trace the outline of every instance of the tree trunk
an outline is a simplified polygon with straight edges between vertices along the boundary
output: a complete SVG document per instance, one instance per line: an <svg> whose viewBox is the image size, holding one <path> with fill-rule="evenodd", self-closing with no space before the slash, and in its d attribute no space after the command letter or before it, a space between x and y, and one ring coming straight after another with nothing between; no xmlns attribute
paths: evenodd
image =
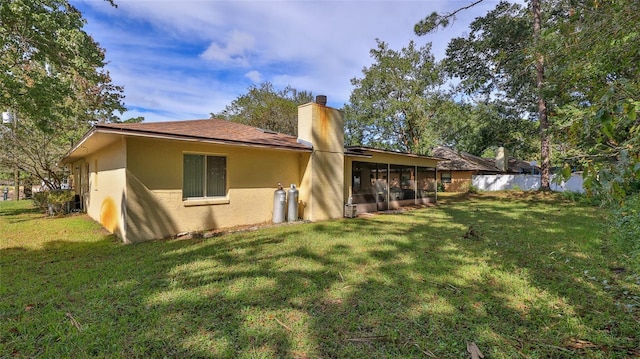
<svg viewBox="0 0 640 359"><path fill-rule="evenodd" d="M19 175L19 171L18 169L14 169L14 199L15 201L19 201L20 199L20 192Z"/></svg>
<svg viewBox="0 0 640 359"><path fill-rule="evenodd" d="M550 191L550 162L551 150L549 134L549 125L547 115L547 108L543 93L544 79L544 58L540 52L541 13L540 0L532 0L532 9L534 22L533 27L535 41L534 45L536 49L536 82L538 93L538 115L540 126L541 150L541 183L540 190L545 191Z"/></svg>

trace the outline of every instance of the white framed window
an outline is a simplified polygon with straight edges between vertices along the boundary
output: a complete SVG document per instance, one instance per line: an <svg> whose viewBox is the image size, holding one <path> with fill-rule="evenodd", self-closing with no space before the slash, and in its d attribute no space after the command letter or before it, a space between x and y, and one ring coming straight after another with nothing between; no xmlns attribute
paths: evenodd
<svg viewBox="0 0 640 359"><path fill-rule="evenodd" d="M186 153L183 156L183 199L212 198L216 198L225 197L227 192L226 157L222 156Z"/></svg>
<svg viewBox="0 0 640 359"><path fill-rule="evenodd" d="M444 183L451 183L452 181L452 177L451 173L446 172L442 172L441 175L441 182Z"/></svg>

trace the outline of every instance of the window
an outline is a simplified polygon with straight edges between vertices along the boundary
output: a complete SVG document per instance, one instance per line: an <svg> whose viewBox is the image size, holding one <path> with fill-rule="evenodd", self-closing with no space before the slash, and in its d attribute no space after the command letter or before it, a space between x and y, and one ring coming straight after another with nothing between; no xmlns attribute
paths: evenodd
<svg viewBox="0 0 640 359"><path fill-rule="evenodd" d="M226 157L195 154L184 154L183 161L183 199L194 198L221 197L226 196Z"/></svg>
<svg viewBox="0 0 640 359"><path fill-rule="evenodd" d="M441 182L444 183L450 183L452 182L451 173L441 173Z"/></svg>

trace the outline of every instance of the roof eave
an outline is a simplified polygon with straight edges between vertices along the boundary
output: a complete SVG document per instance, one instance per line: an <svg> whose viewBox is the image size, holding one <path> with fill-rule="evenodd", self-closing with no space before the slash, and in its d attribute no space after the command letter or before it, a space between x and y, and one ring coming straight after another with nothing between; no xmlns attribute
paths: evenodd
<svg viewBox="0 0 640 359"><path fill-rule="evenodd" d="M71 154L81 147L89 138L98 134L109 134L127 136L151 138L195 142L230 145L258 148L266 148L278 150L283 150L299 152L312 152L312 148L305 144L301 144L301 146L276 145L224 139L215 139L204 137L184 135L160 133L152 131L137 130L112 128L112 127L96 125L84 135L82 139L63 157L62 163L66 163Z"/></svg>
<svg viewBox="0 0 640 359"><path fill-rule="evenodd" d="M354 150L358 151L364 151L382 153L412 157L432 160L437 161L445 161L446 159L441 158L409 153L387 150L379 149L367 147L359 146L345 146L345 155L356 156ZM363 153L359 156L366 156L370 157L372 156Z"/></svg>
<svg viewBox="0 0 640 359"><path fill-rule="evenodd" d="M83 145L96 131L96 127L94 126L88 131L87 131L79 141L71 147L71 148L62 158L60 162L61 164L65 164L69 163L68 159L70 158L73 153L80 149Z"/></svg>
<svg viewBox="0 0 640 359"><path fill-rule="evenodd" d="M313 149L305 144L301 144L301 146L278 145L226 139L219 139L189 135L169 134L151 131L135 130L126 130L114 129L106 127L102 127L99 131L105 133L110 133L140 137L163 139L187 141L192 142L200 142L216 144L234 145L250 147L267 148L274 149L291 150L301 152L311 152Z"/></svg>

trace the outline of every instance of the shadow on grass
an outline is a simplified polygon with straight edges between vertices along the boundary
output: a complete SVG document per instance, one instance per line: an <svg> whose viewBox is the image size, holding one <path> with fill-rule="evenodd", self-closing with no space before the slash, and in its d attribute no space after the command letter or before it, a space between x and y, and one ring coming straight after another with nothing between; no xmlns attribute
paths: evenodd
<svg viewBox="0 0 640 359"><path fill-rule="evenodd" d="M535 289L536 293L525 293L522 303L516 304L505 301L501 308L513 313L502 318L520 318L521 322L515 329L516 336L504 334L503 339L526 353L545 348L555 350L555 355L567 355L563 348L574 354L621 357L640 356L637 333L639 319L637 310L623 310L625 300L635 297L627 295L623 299L619 292L638 292L638 286L632 283L633 276L625 279L616 272L616 254L602 238L604 222L597 209L584 207L562 200L558 194L521 192L482 196L471 208L447 207L442 210L464 226L474 229L479 237L467 239L466 250L469 257L485 252L487 264L502 273L490 273L481 286L491 288L496 303L500 297L518 290L518 281L523 282L528 290ZM508 273L515 273L514 281L508 281ZM545 341L527 339L533 337L549 338ZM495 206L496 199L501 206Z"/></svg>
<svg viewBox="0 0 640 359"><path fill-rule="evenodd" d="M8 202L2 201L4 202L0 202L0 217L5 217L9 223L18 223L32 220L38 218L38 216L33 216L39 214L44 217L45 215L44 210L37 208L33 206L31 201L20 201L16 203L12 201Z"/></svg>
<svg viewBox="0 0 640 359"><path fill-rule="evenodd" d="M421 357L432 354L438 357L465 357L467 342L475 341L485 354L506 357L524 356L551 357L582 354L624 356L637 340L633 327L634 319L617 308L610 294L583 274L586 269L604 275L599 239L591 234L597 227L593 211L582 216L568 207L549 212L546 202L534 203L470 198L468 202L365 219L343 220L261 230L203 240L149 242L133 245L119 245L111 235L88 242L53 241L40 250L12 248L0 251L2 273L0 318L3 322L0 342L11 354L24 356L211 357ZM577 349L566 343L576 338L594 344L595 348ZM478 229L479 237L467 240L463 237L470 225Z"/></svg>

